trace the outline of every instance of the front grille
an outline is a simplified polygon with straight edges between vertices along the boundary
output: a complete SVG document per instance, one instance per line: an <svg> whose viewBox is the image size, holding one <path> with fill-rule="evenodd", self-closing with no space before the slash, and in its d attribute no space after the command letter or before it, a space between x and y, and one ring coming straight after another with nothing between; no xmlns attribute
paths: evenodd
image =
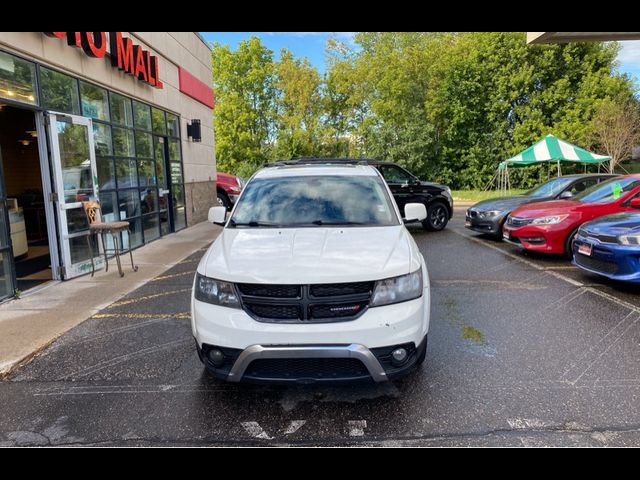
<svg viewBox="0 0 640 480"><path fill-rule="evenodd" d="M241 294L245 295L258 296L282 298L296 298L300 297L300 285L274 285L252 284L238 284Z"/></svg>
<svg viewBox="0 0 640 480"><path fill-rule="evenodd" d="M529 218L517 217L509 216L507 220L507 224L511 226L518 227L528 225L534 220Z"/></svg>
<svg viewBox="0 0 640 480"><path fill-rule="evenodd" d="M359 294L371 294L373 288L374 282L359 282L355 283L327 284L310 285L310 295L314 297L324 297Z"/></svg>
<svg viewBox="0 0 640 480"><path fill-rule="evenodd" d="M263 322L297 323L302 322L325 322L348 321L357 318L367 309L374 286L374 281L331 284L297 285L237 284L243 309L256 320Z"/></svg>
<svg viewBox="0 0 640 480"><path fill-rule="evenodd" d="M314 305L310 307L311 311L311 317L316 319L327 318L337 318L356 315L358 312L367 307L367 303L355 303L340 304L326 304Z"/></svg>
<svg viewBox="0 0 640 480"><path fill-rule="evenodd" d="M596 271L610 274L614 274L618 271L618 267L616 263L588 256L576 252L575 256L575 260L577 264L586 268Z"/></svg>
<svg viewBox="0 0 640 480"><path fill-rule="evenodd" d="M596 239L603 243L610 243L617 244L618 241L616 236L600 234L592 233L587 230L583 228L579 228L579 234L582 236L591 238Z"/></svg>
<svg viewBox="0 0 640 480"><path fill-rule="evenodd" d="M250 310L256 317L284 320L301 320L300 309L298 305L271 305L251 304L247 304L246 309Z"/></svg>
<svg viewBox="0 0 640 480"><path fill-rule="evenodd" d="M369 372L360 360L351 358L288 358L284 359L261 359L255 360L247 367L243 378L248 377L258 379L312 379L317 380L350 379L370 376Z"/></svg>

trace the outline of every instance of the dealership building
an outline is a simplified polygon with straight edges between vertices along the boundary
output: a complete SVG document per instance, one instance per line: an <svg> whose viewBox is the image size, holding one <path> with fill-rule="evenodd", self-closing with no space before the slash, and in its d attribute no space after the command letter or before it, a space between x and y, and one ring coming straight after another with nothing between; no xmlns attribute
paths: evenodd
<svg viewBox="0 0 640 480"><path fill-rule="evenodd" d="M102 221L127 221L130 229L120 235L123 248L135 248L206 219L208 208L216 203L216 181L211 49L196 32L0 32L0 300L50 280L65 280L91 271L92 255L99 268L103 262L98 252L115 246L88 235L88 222L83 202L99 199Z"/></svg>

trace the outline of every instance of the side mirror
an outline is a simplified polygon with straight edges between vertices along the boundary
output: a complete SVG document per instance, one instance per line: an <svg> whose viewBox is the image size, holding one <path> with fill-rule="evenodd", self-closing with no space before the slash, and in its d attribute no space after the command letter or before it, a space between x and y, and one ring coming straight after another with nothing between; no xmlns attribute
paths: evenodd
<svg viewBox="0 0 640 480"><path fill-rule="evenodd" d="M633 207L634 208L640 208L640 197L633 197L629 202L629 206Z"/></svg>
<svg viewBox="0 0 640 480"><path fill-rule="evenodd" d="M426 219L427 215L426 208L424 204L420 203L409 203L404 206L405 216L404 223L420 222Z"/></svg>
<svg viewBox="0 0 640 480"><path fill-rule="evenodd" d="M570 191L565 191L563 192L562 192L559 198L562 199L569 199L573 197L574 196L572 192Z"/></svg>
<svg viewBox="0 0 640 480"><path fill-rule="evenodd" d="M225 223L227 210L224 206L217 206L209 208L208 217L208 221L212 223L217 225L224 226Z"/></svg>

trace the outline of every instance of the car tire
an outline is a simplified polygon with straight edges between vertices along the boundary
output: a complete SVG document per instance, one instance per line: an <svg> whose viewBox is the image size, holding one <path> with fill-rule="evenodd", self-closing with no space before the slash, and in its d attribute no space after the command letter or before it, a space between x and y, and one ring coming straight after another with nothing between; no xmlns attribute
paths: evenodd
<svg viewBox="0 0 640 480"><path fill-rule="evenodd" d="M446 206L441 202L434 202L427 207L427 218L422 223L425 230L430 231L439 231L445 228L449 219L449 213Z"/></svg>
<svg viewBox="0 0 640 480"><path fill-rule="evenodd" d="M219 206L223 206L228 210L229 210L231 206L231 202L229 198L226 193L222 191L218 191L217 194L217 201Z"/></svg>
<svg viewBox="0 0 640 480"><path fill-rule="evenodd" d="M573 259L573 241L577 233L578 229L576 228L568 235L566 241L565 239L564 252L564 256L569 259Z"/></svg>

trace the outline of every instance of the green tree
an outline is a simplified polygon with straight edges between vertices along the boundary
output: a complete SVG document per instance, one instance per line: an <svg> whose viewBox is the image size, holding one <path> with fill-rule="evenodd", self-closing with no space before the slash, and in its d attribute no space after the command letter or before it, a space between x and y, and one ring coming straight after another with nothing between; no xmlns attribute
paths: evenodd
<svg viewBox="0 0 640 480"><path fill-rule="evenodd" d="M231 51L229 47L214 43L212 54L214 83L216 94L216 105L214 116L217 161L219 170L245 176L250 174L271 157L275 139L275 101L273 52L262 45L258 37L253 37L248 40L240 43L236 51Z"/></svg>
<svg viewBox="0 0 640 480"><path fill-rule="evenodd" d="M322 107L321 102L321 78L316 68L312 67L307 59L295 59L292 53L286 49L282 49L280 59L275 65L275 77L277 121L277 126L275 156L279 159L290 159L296 157L317 155L320 145L320 135L319 130L321 122Z"/></svg>

